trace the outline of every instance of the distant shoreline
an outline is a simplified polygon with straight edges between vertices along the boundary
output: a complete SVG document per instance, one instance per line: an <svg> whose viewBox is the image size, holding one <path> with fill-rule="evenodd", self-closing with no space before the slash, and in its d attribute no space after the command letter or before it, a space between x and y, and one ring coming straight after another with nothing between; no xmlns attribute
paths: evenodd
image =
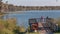
<svg viewBox="0 0 60 34"><path fill-rule="evenodd" d="M60 6L17 6L16 4L16 6L12 4L8 4L1 2L0 3L1 3L0 8L1 6L4 11L23 11L34 10L60 10ZM2 7L2 6L3 6L4 7Z"/></svg>
<svg viewBox="0 0 60 34"><path fill-rule="evenodd" d="M60 6L16 6L18 7L14 6L15 7L11 6L10 8L11 10L8 11L15 11L13 10L18 11L22 11L33 10L60 10ZM12 7L13 7L14 8L12 8Z"/></svg>

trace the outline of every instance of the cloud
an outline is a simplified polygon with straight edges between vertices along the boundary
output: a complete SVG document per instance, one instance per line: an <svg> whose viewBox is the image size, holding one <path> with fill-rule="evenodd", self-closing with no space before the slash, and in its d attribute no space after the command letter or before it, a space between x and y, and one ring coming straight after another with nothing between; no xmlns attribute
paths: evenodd
<svg viewBox="0 0 60 34"><path fill-rule="evenodd" d="M28 6L46 6L44 5L51 6L57 6L55 5L59 6L60 4L60 0L58 0L58 2L55 1L57 0L8 0L9 2L9 4L21 5Z"/></svg>

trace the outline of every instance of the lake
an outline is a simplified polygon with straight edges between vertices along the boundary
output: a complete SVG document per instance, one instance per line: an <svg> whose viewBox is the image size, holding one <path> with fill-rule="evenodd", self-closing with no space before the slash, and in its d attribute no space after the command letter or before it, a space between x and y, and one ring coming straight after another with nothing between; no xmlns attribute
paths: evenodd
<svg viewBox="0 0 60 34"><path fill-rule="evenodd" d="M28 20L31 18L40 18L42 16L46 18L47 16L51 18L59 18L60 16L60 10L30 10L28 11L18 11L15 13L10 13L7 15L5 15L5 18L13 18L13 17L17 19L17 23L19 26L23 26L27 28L28 26L28 22L29 24Z"/></svg>

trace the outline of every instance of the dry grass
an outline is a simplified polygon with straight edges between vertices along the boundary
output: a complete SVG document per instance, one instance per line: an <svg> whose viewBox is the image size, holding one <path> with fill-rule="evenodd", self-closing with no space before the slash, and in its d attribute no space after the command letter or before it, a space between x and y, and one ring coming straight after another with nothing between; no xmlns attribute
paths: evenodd
<svg viewBox="0 0 60 34"><path fill-rule="evenodd" d="M53 33L56 34L60 34L60 33Z"/></svg>
<svg viewBox="0 0 60 34"><path fill-rule="evenodd" d="M40 34L38 32L36 33L25 33L28 34ZM53 33L56 34L60 34L60 33Z"/></svg>
<svg viewBox="0 0 60 34"><path fill-rule="evenodd" d="M40 34L38 32L36 33L28 33L28 32L25 34Z"/></svg>

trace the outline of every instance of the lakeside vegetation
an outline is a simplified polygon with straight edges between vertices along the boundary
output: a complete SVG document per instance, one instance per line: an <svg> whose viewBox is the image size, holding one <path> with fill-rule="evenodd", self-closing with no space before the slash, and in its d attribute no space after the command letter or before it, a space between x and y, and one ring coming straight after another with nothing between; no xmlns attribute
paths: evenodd
<svg viewBox="0 0 60 34"><path fill-rule="evenodd" d="M0 34L19 34L20 32L24 32L24 27L17 26L16 19L14 18L9 18L11 19L3 20L5 19L0 19Z"/></svg>
<svg viewBox="0 0 60 34"><path fill-rule="evenodd" d="M40 34L38 33L25 33L28 34ZM60 33L53 33L56 34L60 34Z"/></svg>

